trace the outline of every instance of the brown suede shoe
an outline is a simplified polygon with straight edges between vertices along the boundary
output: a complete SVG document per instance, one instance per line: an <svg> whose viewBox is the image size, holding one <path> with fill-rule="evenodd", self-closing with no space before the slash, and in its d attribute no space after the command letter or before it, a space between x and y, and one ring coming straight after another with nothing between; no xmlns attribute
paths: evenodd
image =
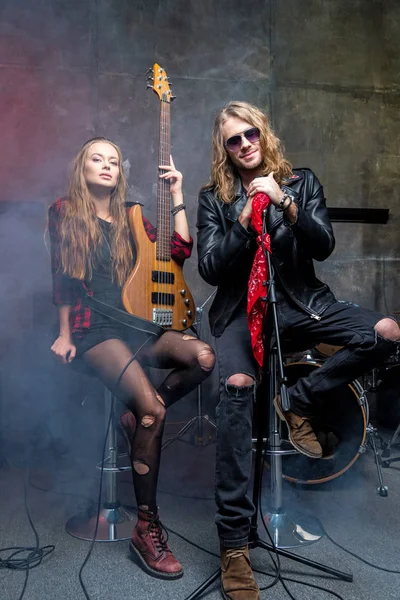
<svg viewBox="0 0 400 600"><path fill-rule="evenodd" d="M164 579L176 579L182 577L183 573L183 569L180 563L173 555L168 545L167 540L164 535L162 526L158 516L150 511L138 510L138 520L135 528L133 532L129 548L132 556L138 558L145 571L156 577Z"/></svg>
<svg viewBox="0 0 400 600"><path fill-rule="evenodd" d="M277 395L274 400L274 406L281 420L287 424L289 439L293 446L301 453L309 457L318 459L323 456L322 448L311 426L309 419L300 416L290 411L283 412L281 404L281 399L280 395Z"/></svg>
<svg viewBox="0 0 400 600"><path fill-rule="evenodd" d="M248 546L238 548L225 548L221 547L221 591L222 595L225 600L260 600L260 596L259 589L254 577L251 567L249 555Z"/></svg>

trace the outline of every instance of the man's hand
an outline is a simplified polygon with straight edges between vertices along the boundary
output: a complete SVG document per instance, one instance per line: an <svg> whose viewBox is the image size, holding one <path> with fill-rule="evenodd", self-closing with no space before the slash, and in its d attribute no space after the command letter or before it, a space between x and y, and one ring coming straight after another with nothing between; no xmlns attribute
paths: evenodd
<svg viewBox="0 0 400 600"><path fill-rule="evenodd" d="M254 196L258 193L263 193L269 196L272 203L277 207L282 200L285 193L281 189L275 180L273 171L268 176L264 177L256 177L250 184L247 193L247 198L252 200Z"/></svg>
<svg viewBox="0 0 400 600"><path fill-rule="evenodd" d="M269 196L270 200L274 205L278 206L282 199L283 199L284 193L280 188L274 178L274 174L272 171L267 177L256 177L250 184L247 191L247 202L239 217L239 221L246 230L250 223L252 211L252 203L254 196L258 193L263 193Z"/></svg>
<svg viewBox="0 0 400 600"><path fill-rule="evenodd" d="M71 363L76 355L76 347L72 342L71 338L60 335L55 341L51 347L51 349L54 353L59 361L63 364Z"/></svg>

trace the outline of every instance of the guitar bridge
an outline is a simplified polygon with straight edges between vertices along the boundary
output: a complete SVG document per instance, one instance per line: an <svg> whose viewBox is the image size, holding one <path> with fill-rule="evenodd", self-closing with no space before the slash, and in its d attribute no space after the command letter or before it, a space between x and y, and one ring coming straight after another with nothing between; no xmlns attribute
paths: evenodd
<svg viewBox="0 0 400 600"><path fill-rule="evenodd" d="M152 314L153 316L152 321L158 325L164 327L172 327L173 314L172 310L168 309L152 308Z"/></svg>

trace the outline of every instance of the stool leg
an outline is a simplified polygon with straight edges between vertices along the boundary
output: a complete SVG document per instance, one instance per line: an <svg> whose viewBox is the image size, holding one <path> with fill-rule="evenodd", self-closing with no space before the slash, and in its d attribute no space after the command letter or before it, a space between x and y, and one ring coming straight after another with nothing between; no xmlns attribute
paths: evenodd
<svg viewBox="0 0 400 600"><path fill-rule="evenodd" d="M85 513L71 517L66 523L66 531L74 537L85 540L93 540L106 542L130 539L134 525L134 515L121 505L118 498L117 475L120 471L125 471L127 467L120 468L117 464L117 426L115 405L116 401L106 387L104 392L105 410L105 429L107 433L106 448L103 465L97 465L102 471L104 495L99 515ZM97 532L95 537L96 525L97 523ZM110 409L112 412L110 420Z"/></svg>

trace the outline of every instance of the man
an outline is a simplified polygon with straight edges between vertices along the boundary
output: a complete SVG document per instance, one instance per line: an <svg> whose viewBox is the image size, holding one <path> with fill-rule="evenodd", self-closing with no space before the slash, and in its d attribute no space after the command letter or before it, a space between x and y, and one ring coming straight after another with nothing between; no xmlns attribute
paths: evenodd
<svg viewBox="0 0 400 600"><path fill-rule="evenodd" d="M333 252L335 242L325 203L323 187L310 169L293 169L284 157L280 141L274 134L264 113L253 105L243 102L230 102L217 114L213 134L213 160L210 184L200 191L198 214L198 254L200 275L210 284L219 287L208 316L214 337L220 374L220 401L217 409L218 429L216 480L217 526L221 544L221 580L223 597L230 600L257 600L260 596L250 565L248 550L249 524L255 508L248 493L252 448L252 411L259 370L252 353L246 310L248 282L257 245L255 233L251 226L252 206L256 194L260 192L269 197L267 221L271 242L272 259L276 274L277 308L281 338L305 349L323 341L344 347L318 368L289 388L290 411L283 412L279 396L274 400L279 417L286 421L291 442L301 452L312 458L321 458L323 452L310 424L317 399L338 386L349 382L399 350L400 330L394 320L347 302L338 302L327 285L316 279L312 260L324 261Z"/></svg>

